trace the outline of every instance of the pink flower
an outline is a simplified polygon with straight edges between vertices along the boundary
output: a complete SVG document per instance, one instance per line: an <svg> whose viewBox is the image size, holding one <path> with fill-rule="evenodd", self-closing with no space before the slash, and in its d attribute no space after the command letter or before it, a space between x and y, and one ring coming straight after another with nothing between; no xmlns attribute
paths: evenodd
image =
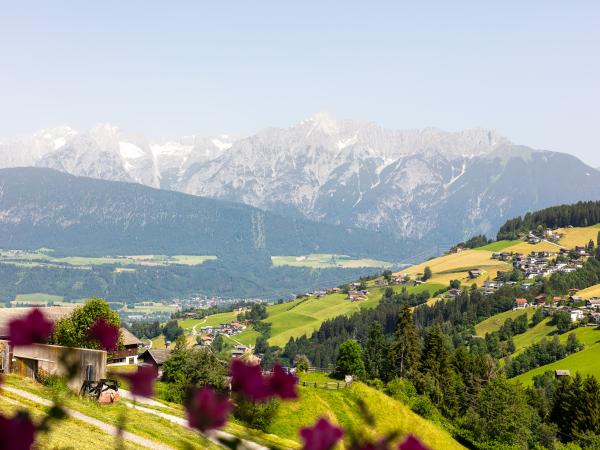
<svg viewBox="0 0 600 450"><path fill-rule="evenodd" d="M23 412L20 412L15 414L11 419L0 415L0 448L3 450L29 450L34 443L36 428L32 422L28 414Z"/></svg>
<svg viewBox="0 0 600 450"><path fill-rule="evenodd" d="M230 370L232 378L231 382L232 390L241 394L253 401L264 401L272 396L272 392L262 374L260 366L256 365L248 365L238 359L233 359Z"/></svg>
<svg viewBox="0 0 600 450"><path fill-rule="evenodd" d="M186 408L189 426L204 432L211 429L215 429L223 427L227 421L228 416L232 408L231 402L226 398L222 398L215 393L210 387L204 387L195 391L190 403Z"/></svg>
<svg viewBox="0 0 600 450"><path fill-rule="evenodd" d="M286 373L280 365L277 364L273 366L273 374L268 379L268 385L273 395L276 395L282 399L295 399L299 397L296 389L297 378L293 375Z"/></svg>
<svg viewBox="0 0 600 450"><path fill-rule="evenodd" d="M22 319L18 319L12 320L9 324L9 333L12 344L16 346L25 346L37 343L45 342L51 334L53 330L53 323L45 318L43 313L38 308L32 310L29 314Z"/></svg>
<svg viewBox="0 0 600 450"><path fill-rule="evenodd" d="M152 397L154 394L154 384L159 372L154 366L146 365L140 365L135 372L121 375L121 377L129 381L131 393L135 396Z"/></svg>
<svg viewBox="0 0 600 450"><path fill-rule="evenodd" d="M311 428L304 428L300 430L300 434L304 442L303 450L331 450L340 441L344 434L343 430L331 424L324 418L320 418L316 424Z"/></svg>
<svg viewBox="0 0 600 450"><path fill-rule="evenodd" d="M408 435L404 442L402 443L398 446L398 450L428 450L428 448L421 443L416 437L412 435Z"/></svg>
<svg viewBox="0 0 600 450"><path fill-rule="evenodd" d="M103 319L99 319L90 327L89 336L100 344L102 348L108 351L112 351L116 350L119 338L119 328L109 323Z"/></svg>

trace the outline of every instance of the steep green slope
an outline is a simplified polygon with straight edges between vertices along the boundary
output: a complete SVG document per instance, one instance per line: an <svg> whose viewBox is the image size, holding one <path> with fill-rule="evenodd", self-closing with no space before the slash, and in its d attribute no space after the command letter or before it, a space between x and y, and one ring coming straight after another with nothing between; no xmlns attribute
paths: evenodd
<svg viewBox="0 0 600 450"><path fill-rule="evenodd" d="M379 436L392 431L397 431L403 435L410 433L417 435L432 449L457 449L464 448L446 432L433 423L417 415L406 406L382 393L361 383L357 382L349 389L334 390L318 389L310 387L300 387L301 400L293 402L283 402L270 430L273 434L290 439L298 439L297 432L299 428L312 425L320 417L326 417L348 428L352 428L358 431L364 426L360 411L357 405L357 400L363 400L375 419L376 431ZM365 436L366 432L360 430L359 435Z"/></svg>

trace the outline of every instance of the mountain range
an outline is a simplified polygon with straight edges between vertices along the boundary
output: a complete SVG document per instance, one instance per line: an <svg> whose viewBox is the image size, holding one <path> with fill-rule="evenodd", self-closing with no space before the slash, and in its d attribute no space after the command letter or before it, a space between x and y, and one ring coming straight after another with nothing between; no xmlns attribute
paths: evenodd
<svg viewBox="0 0 600 450"><path fill-rule="evenodd" d="M65 127L43 130L32 135L0 139L0 167L38 166L105 180L128 181L168 190L247 204L285 216L387 233L403 238L425 238L434 243L453 243L480 233L493 235L508 218L556 204L600 198L600 172L571 155L534 149L514 144L494 130L480 129L450 132L430 128L421 130L390 130L373 123L337 119L328 113L320 113L289 128L268 128L250 136L221 135L202 138L195 136L153 141L106 124L81 132Z"/></svg>

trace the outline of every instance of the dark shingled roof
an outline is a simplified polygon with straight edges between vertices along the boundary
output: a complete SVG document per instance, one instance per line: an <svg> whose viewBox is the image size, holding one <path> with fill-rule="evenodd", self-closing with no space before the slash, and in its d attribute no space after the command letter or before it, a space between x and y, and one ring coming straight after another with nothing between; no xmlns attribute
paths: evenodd
<svg viewBox="0 0 600 450"><path fill-rule="evenodd" d="M125 346L132 346L134 345L139 346L143 344L139 339L128 330L125 328L121 327L120 330L122 338L123 344Z"/></svg>
<svg viewBox="0 0 600 450"><path fill-rule="evenodd" d="M152 359L157 365L161 365L169 358L171 351L170 349L148 349L138 356L145 361L146 361L148 357Z"/></svg>

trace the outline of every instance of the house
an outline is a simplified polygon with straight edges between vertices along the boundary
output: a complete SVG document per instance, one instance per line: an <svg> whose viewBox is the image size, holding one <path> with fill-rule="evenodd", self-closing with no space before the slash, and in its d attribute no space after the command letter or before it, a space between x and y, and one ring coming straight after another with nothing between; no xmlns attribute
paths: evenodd
<svg viewBox="0 0 600 450"><path fill-rule="evenodd" d="M600 308L600 298L596 297L585 300L587 301L586 302L586 306L591 309L598 308Z"/></svg>
<svg viewBox="0 0 600 450"><path fill-rule="evenodd" d="M236 358L240 357L249 352L249 348L244 345L238 345L234 347L234 348L231 352L232 358Z"/></svg>
<svg viewBox="0 0 600 450"><path fill-rule="evenodd" d="M565 377L570 377L570 371L568 370L555 370L555 378L559 379Z"/></svg>
<svg viewBox="0 0 600 450"><path fill-rule="evenodd" d="M534 302L536 306L544 305L546 302L546 296L544 295L539 295L535 297Z"/></svg>
<svg viewBox="0 0 600 450"><path fill-rule="evenodd" d="M572 309L570 312L571 322L576 322L583 319L584 317L584 315L582 311L577 309Z"/></svg>
<svg viewBox="0 0 600 450"><path fill-rule="evenodd" d="M584 298L580 296L576 295L571 295L569 298L569 303L572 304L584 302Z"/></svg>
<svg viewBox="0 0 600 450"><path fill-rule="evenodd" d="M470 279L474 279L479 277L483 274L482 273L479 269L473 269L468 271L468 275Z"/></svg>
<svg viewBox="0 0 600 450"><path fill-rule="evenodd" d="M515 301L514 305L514 309L520 309L525 308L529 306L527 299L523 298L516 298Z"/></svg>
<svg viewBox="0 0 600 450"><path fill-rule="evenodd" d="M121 327L120 331L124 348L108 354L107 364L112 366L125 365L138 365L138 356L140 349L143 345L143 344L138 338L125 328Z"/></svg>
<svg viewBox="0 0 600 450"><path fill-rule="evenodd" d="M9 335L9 324L12 320L24 318L35 308L32 307L19 307L15 308L0 308L0 372L14 372L26 377L35 378L41 369L50 374L65 375L65 368L61 361L65 347L53 345L35 344L29 346L17 347L10 346ZM69 350L74 353L73 360L78 362L78 374L69 380L69 387L75 391L79 390L86 376L90 373L94 380L106 377L107 352L101 350L97 350L77 348L73 348ZM55 323L59 320L70 315L76 306L57 306L55 307L38 307L47 319Z"/></svg>
<svg viewBox="0 0 600 450"><path fill-rule="evenodd" d="M462 290L454 288L448 290L448 294L446 294L450 297L457 297L461 295L462 294Z"/></svg>
<svg viewBox="0 0 600 450"><path fill-rule="evenodd" d="M166 360L170 357L171 351L170 349L148 349L139 355L139 359L140 359L145 363L143 364L154 366L157 370L160 375L162 366Z"/></svg>

